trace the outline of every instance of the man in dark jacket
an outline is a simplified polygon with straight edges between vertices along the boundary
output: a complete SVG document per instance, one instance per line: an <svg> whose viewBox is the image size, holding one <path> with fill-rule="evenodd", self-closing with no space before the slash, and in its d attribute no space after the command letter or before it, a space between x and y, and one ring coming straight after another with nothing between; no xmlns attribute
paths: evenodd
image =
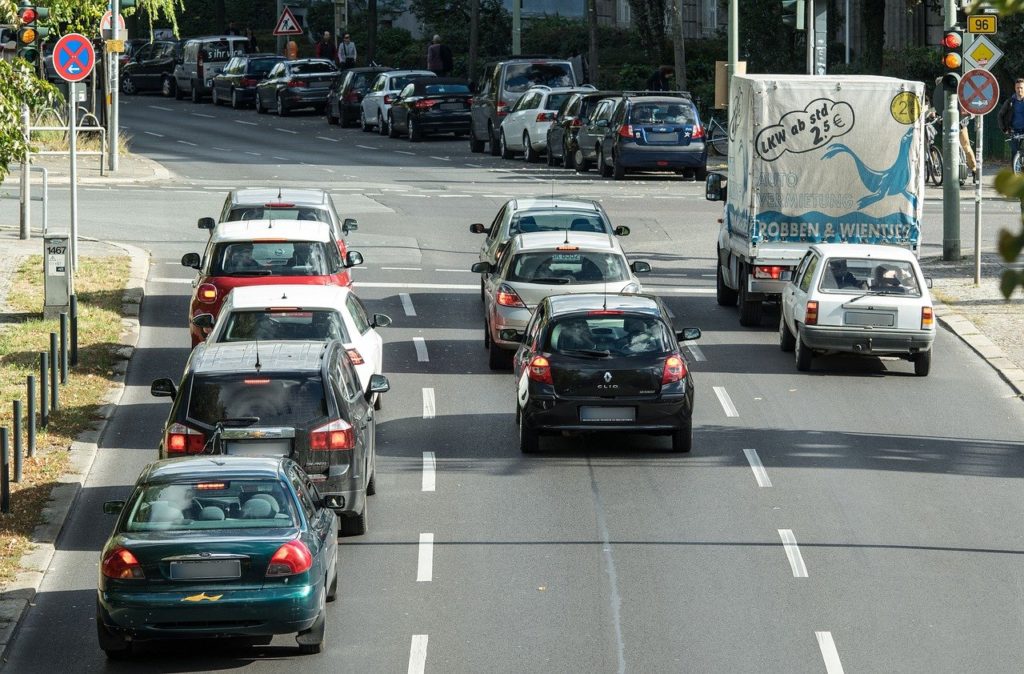
<svg viewBox="0 0 1024 674"><path fill-rule="evenodd" d="M1018 78L1014 85L1014 94L1002 104L997 115L1000 127L1004 134L1024 134L1024 78ZM1011 137L1010 141L1011 151L1011 161L1015 158L1019 147L1019 142Z"/></svg>
<svg viewBox="0 0 1024 674"><path fill-rule="evenodd" d="M330 31L324 31L321 38L315 45L315 53L318 58L327 59L336 62L337 56L337 47L332 39Z"/></svg>
<svg viewBox="0 0 1024 674"><path fill-rule="evenodd" d="M661 66L651 74L646 83L647 90L652 91L667 91L672 89L671 80L674 74L674 69L669 66Z"/></svg>

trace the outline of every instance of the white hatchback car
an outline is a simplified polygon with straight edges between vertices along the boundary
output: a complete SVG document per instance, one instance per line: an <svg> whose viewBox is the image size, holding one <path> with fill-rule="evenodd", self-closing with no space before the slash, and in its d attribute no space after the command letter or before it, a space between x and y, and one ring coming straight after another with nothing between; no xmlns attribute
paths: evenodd
<svg viewBox="0 0 1024 674"><path fill-rule="evenodd" d="M779 332L782 351L795 351L797 370L809 370L813 355L834 352L881 356L896 356L912 361L917 375L926 376L930 369L935 332L934 310L929 292L930 280L925 278L913 253L895 246L860 244L813 244L798 266L792 281L783 289Z"/></svg>
<svg viewBox="0 0 1024 674"><path fill-rule="evenodd" d="M367 133L375 128L382 135L387 135L388 131L387 122L389 112L392 104L405 86L415 79L426 77L436 77L434 72L427 70L394 70L380 73L370 89L365 95L361 103L360 118L360 128Z"/></svg>
<svg viewBox="0 0 1024 674"><path fill-rule="evenodd" d="M228 295L206 341L211 342L322 340L338 339L343 342L365 390L372 374L382 374L382 339L375 329L391 325L391 318L384 314L369 315L361 301L349 288L333 286L291 285L263 285L234 288ZM210 325L210 318L195 316L192 321Z"/></svg>
<svg viewBox="0 0 1024 674"><path fill-rule="evenodd" d="M547 132L563 102L576 92L587 90L596 90L593 86L552 88L548 86L540 85L531 88L518 100L501 123L500 132L500 153L503 158L510 159L522 152L527 162L538 162L547 150Z"/></svg>

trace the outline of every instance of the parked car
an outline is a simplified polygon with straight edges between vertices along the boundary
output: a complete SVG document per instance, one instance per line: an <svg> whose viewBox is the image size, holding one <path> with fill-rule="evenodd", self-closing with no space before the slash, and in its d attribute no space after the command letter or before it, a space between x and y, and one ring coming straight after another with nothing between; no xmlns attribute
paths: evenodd
<svg viewBox="0 0 1024 674"><path fill-rule="evenodd" d="M159 91L165 94L169 89L175 66L181 55L182 42L175 40L159 40L151 43L145 42L135 48L131 55L121 66L120 77L120 89L123 94L130 95L145 91Z"/></svg>
<svg viewBox="0 0 1024 674"><path fill-rule="evenodd" d="M674 332L670 310L655 296L598 293L550 296L541 301L524 332L510 329L502 332L504 338L521 342L512 362L516 385L516 414L521 452L530 453L540 450L540 435L572 431L645 433L670 436L672 452L689 452L692 447L692 420L694 384L678 342L697 340L702 334L697 327Z"/></svg>
<svg viewBox="0 0 1024 674"><path fill-rule="evenodd" d="M502 337L502 331L507 329L524 330L539 300L549 295L601 292L614 293L642 293L641 284L634 274L648 272L652 269L648 263L640 261L629 262L619 243L613 235L565 230L556 232L538 232L518 234L509 243L509 248L496 266L486 261L472 265L472 271L487 275L484 285L484 345L489 351L489 365L491 369L501 369L508 366L512 350L518 347L518 342Z"/></svg>
<svg viewBox="0 0 1024 674"><path fill-rule="evenodd" d="M343 76L333 83L328 93L326 117L329 124L339 124L345 128L358 122L360 118L361 102L364 96L380 73L393 70L389 67L356 67L345 70Z"/></svg>
<svg viewBox="0 0 1024 674"><path fill-rule="evenodd" d="M547 153L547 137L548 129L554 121L557 110L578 89L566 87L554 88L539 84L527 91L514 105L502 122L500 130L500 153L503 158L510 159L522 152L527 162L531 163L539 161L541 156ZM592 86L586 84L587 90L594 90Z"/></svg>
<svg viewBox="0 0 1024 674"><path fill-rule="evenodd" d="M219 74L214 77L211 89L211 101L215 106L228 101L234 110L253 103L256 97L256 85L266 77L276 64L285 61L285 57L267 53L241 55L233 57Z"/></svg>
<svg viewBox="0 0 1024 674"><path fill-rule="evenodd" d="M707 177L707 148L705 134L696 108L687 92L646 92L638 95L628 95L620 100L609 122L598 156L598 165L603 176L621 179L629 171L637 170L670 171L689 174L701 182Z"/></svg>
<svg viewBox="0 0 1024 674"><path fill-rule="evenodd" d="M223 35L200 37L186 40L182 48L181 57L174 70L173 76L175 83L174 97L179 100L189 95L193 103L198 103L210 93L214 77L223 69L233 56L244 54L249 51L249 40L242 36L231 36Z"/></svg>
<svg viewBox="0 0 1024 674"><path fill-rule="evenodd" d="M595 106L603 99L620 96L622 92L606 91L581 91L570 96L563 102L547 132L547 162L550 167L559 163L566 168L575 168L574 157L577 146L577 134Z"/></svg>
<svg viewBox="0 0 1024 674"><path fill-rule="evenodd" d="M326 108L328 91L338 76L338 70L333 62L325 59L301 59L292 61L285 61L277 63L263 80L256 85L255 109L260 114L273 109L280 116L286 116L290 111L302 108L313 108L320 113Z"/></svg>
<svg viewBox="0 0 1024 674"><path fill-rule="evenodd" d="M600 155L602 145L608 133L608 126L615 110L622 98L617 96L600 100L594 105L577 130L571 163L577 172L585 174L597 161Z"/></svg>
<svg viewBox="0 0 1024 674"><path fill-rule="evenodd" d="M337 340L328 342L253 342L206 344L193 351L178 386L165 377L151 384L151 395L173 400L160 445L161 457L204 453L259 456L283 456L296 460L324 496L324 504L339 514L341 535L365 534L367 519L366 497L375 493L375 420L371 397L389 391L388 378L374 374L364 390L343 343Z"/></svg>
<svg viewBox="0 0 1024 674"><path fill-rule="evenodd" d="M365 133L375 129L382 135L387 135L387 120L391 105L400 93L413 79L436 76L432 71L424 70L394 70L380 73L370 89L364 96L360 105L360 127Z"/></svg>
<svg viewBox="0 0 1024 674"><path fill-rule="evenodd" d="M471 110L472 120L470 135L470 150L475 153L483 152L485 143L490 143L490 153L496 157L500 152L500 142L498 130L503 120L520 97L530 88L539 85L554 87L574 87L578 85L578 80L570 61L559 59L518 57L511 59L487 63L483 68L476 86Z"/></svg>
<svg viewBox="0 0 1024 674"><path fill-rule="evenodd" d="M145 640L250 637L295 633L300 654L320 653L326 632L327 603L335 600L338 589L338 520L306 473L290 458L217 457L162 460L145 466L127 500L104 502L103 513L119 516L100 554L95 622L100 647L110 659L119 660L132 656L134 645Z"/></svg>
<svg viewBox="0 0 1024 674"><path fill-rule="evenodd" d="M142 46L150 43L149 38L133 38L124 41L124 49L118 56L119 68L123 68L131 59L131 58Z"/></svg>
<svg viewBox="0 0 1024 674"><path fill-rule="evenodd" d="M784 351L794 351L797 370L809 371L814 356L836 352L876 356L896 356L912 361L917 376L927 376L930 370L935 334L934 308L928 290L931 280L925 278L914 253L890 244L813 244L797 268L793 279L782 291L780 326L780 348Z"/></svg>
<svg viewBox="0 0 1024 674"><path fill-rule="evenodd" d="M205 338L204 332L190 321L199 314L212 314L216 319L227 292L238 286L278 284L348 286L352 283L349 268L362 263L362 255L355 251L349 251L345 258L341 256L329 224L311 221L253 220L222 223L213 231L202 257L197 253L186 253L180 261L183 266L197 270L189 310L190 331L193 347Z"/></svg>
<svg viewBox="0 0 1024 674"><path fill-rule="evenodd" d="M468 133L470 121L470 106L472 95L466 80L450 78L429 77L415 79L405 86L393 102L388 113L388 135L394 139L405 133L411 142L415 142L430 134L453 133L457 136Z"/></svg>

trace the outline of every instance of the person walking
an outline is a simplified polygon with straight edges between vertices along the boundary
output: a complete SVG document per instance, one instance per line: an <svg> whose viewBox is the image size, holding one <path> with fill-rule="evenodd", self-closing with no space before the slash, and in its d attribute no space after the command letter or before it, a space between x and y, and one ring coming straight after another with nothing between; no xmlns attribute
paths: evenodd
<svg viewBox="0 0 1024 674"><path fill-rule="evenodd" d="M998 122L1003 133L1009 137L1012 163L1015 159L1019 148L1019 141L1014 139L1013 135L1024 134L1024 78L1016 78L1014 85L1014 94L1001 105L998 114ZM1021 207L1024 208L1024 200Z"/></svg>
<svg viewBox="0 0 1024 674"><path fill-rule="evenodd" d="M977 171L977 162L968 131L968 126L975 116L960 107L959 142L962 149L963 149L967 166L971 173L973 178L973 182L977 184L979 177Z"/></svg>
<svg viewBox="0 0 1024 674"><path fill-rule="evenodd" d="M342 41L338 48L338 62L341 68L345 69L353 67L356 65L357 52L355 43L351 39L351 35L347 32L343 34Z"/></svg>
<svg viewBox="0 0 1024 674"><path fill-rule="evenodd" d="M646 85L647 90L652 91L669 91L671 88L671 79L674 74L674 69L670 66L661 66L654 71L648 79Z"/></svg>
<svg viewBox="0 0 1024 674"><path fill-rule="evenodd" d="M315 46L315 53L317 58L325 59L337 62L337 48L332 39L330 31L324 31L320 39Z"/></svg>
<svg viewBox="0 0 1024 674"><path fill-rule="evenodd" d="M438 76L445 76L449 74L452 68L452 54L450 49L442 43L440 36L435 34L427 51L427 69L432 71Z"/></svg>

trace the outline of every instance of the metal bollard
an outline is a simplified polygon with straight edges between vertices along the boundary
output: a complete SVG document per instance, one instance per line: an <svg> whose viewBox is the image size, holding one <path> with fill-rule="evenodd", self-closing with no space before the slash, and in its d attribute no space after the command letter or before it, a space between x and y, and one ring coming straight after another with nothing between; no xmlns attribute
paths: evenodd
<svg viewBox="0 0 1024 674"><path fill-rule="evenodd" d="M70 294L70 364L72 367L77 366L79 362L78 351L78 315L77 298L75 294Z"/></svg>
<svg viewBox="0 0 1024 674"><path fill-rule="evenodd" d="M59 370L58 365L57 334L51 331L50 336L50 351L49 349L50 366L49 370L50 374L50 407L52 413L59 409L59 399L58 380Z"/></svg>
<svg viewBox="0 0 1024 674"><path fill-rule="evenodd" d="M59 315L59 334L60 356L60 382L62 385L67 383L68 369L68 316L66 312Z"/></svg>
<svg viewBox="0 0 1024 674"><path fill-rule="evenodd" d="M6 514L10 513L10 481L8 451L8 428L0 428L0 512Z"/></svg>
<svg viewBox="0 0 1024 674"><path fill-rule="evenodd" d="M39 369L40 387L40 428L44 429L48 426L49 416L49 396L48 392L49 384L49 360L47 352L40 352L40 365Z"/></svg>
<svg viewBox="0 0 1024 674"><path fill-rule="evenodd" d="M31 458L34 454L36 442L36 412L35 389L35 377L30 374L27 378L27 424L26 447L26 456Z"/></svg>
<svg viewBox="0 0 1024 674"><path fill-rule="evenodd" d="M14 437L13 448L13 482L20 483L22 475L22 429L23 413L21 400L15 400L12 405L13 409L13 433Z"/></svg>

